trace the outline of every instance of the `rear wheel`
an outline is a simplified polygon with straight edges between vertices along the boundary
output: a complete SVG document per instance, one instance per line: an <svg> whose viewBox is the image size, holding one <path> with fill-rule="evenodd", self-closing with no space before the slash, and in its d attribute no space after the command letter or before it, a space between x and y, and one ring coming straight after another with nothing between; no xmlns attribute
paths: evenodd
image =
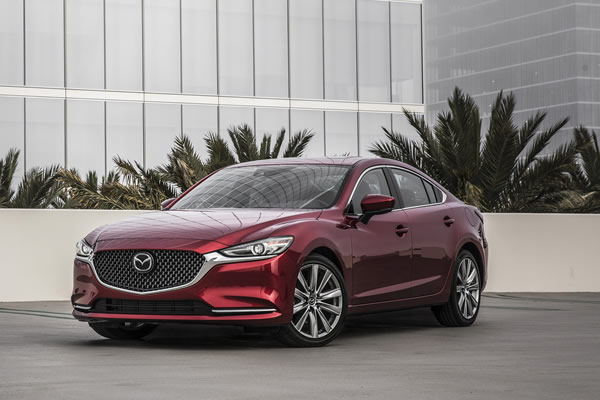
<svg viewBox="0 0 600 400"><path fill-rule="evenodd" d="M116 325L108 325L101 323L89 323L89 326L97 333L105 338L117 340L127 340L140 339L151 333L156 327L156 325L136 322L123 322Z"/></svg>
<svg viewBox="0 0 600 400"><path fill-rule="evenodd" d="M440 306L433 307L432 309L436 318L442 325L454 327L467 326L471 325L476 320L480 306L480 299L481 287L480 270L476 260L470 251L464 250L459 253L456 261L452 281L452 287L450 297L448 303Z"/></svg>
<svg viewBox="0 0 600 400"><path fill-rule="evenodd" d="M294 304L292 322L279 330L279 339L286 344L296 347L309 347L322 346L333 340L342 330L347 308L347 296L343 278L337 267L326 257L316 254L311 254L306 260L300 269L297 279L294 297Z"/></svg>

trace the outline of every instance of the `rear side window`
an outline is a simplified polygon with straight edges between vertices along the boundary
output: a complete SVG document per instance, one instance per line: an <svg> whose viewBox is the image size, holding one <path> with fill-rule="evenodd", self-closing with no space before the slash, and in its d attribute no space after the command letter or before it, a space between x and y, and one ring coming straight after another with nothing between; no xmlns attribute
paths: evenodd
<svg viewBox="0 0 600 400"><path fill-rule="evenodd" d="M433 186L433 190L435 197L435 202L437 203L441 203L443 199L443 195L441 191L437 187Z"/></svg>
<svg viewBox="0 0 600 400"><path fill-rule="evenodd" d="M425 187L429 200L430 203L435 203L437 202L434 191L433 185L428 182L423 180L423 183Z"/></svg>
<svg viewBox="0 0 600 400"><path fill-rule="evenodd" d="M397 185L401 199L402 199L404 207L412 207L430 204L429 198L422 179L414 174L398 169L392 168L391 171Z"/></svg>
<svg viewBox="0 0 600 400"><path fill-rule="evenodd" d="M352 198L350 208L348 211L351 214L362 214L362 209L360 203L366 195L373 194L379 194L389 196L391 196L389 188L382 169L378 168L370 171L362 177L356 188Z"/></svg>

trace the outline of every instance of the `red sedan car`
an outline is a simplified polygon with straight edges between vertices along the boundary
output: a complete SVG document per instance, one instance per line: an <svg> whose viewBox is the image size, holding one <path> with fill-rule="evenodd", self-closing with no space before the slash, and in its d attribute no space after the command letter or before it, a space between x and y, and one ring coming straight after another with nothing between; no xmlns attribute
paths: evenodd
<svg viewBox="0 0 600 400"><path fill-rule="evenodd" d="M239 164L225 168L207 177L176 199L166 200L162 211L147 213L96 229L79 242L74 266L73 315L91 326L100 335L115 339L140 338L150 333L159 323L190 322L278 326L279 339L292 346L321 346L333 340L341 331L346 315L425 306L431 306L439 322L447 326L469 326L477 319L481 294L486 282L487 247L481 214L473 207L464 204L423 173L402 163L384 159L276 159Z"/></svg>

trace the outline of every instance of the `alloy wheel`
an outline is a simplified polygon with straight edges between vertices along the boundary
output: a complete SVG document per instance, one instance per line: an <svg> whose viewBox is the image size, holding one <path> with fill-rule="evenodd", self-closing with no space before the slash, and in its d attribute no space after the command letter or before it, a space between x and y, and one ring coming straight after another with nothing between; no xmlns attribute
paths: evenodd
<svg viewBox="0 0 600 400"><path fill-rule="evenodd" d="M480 299L480 287L479 272L474 261L467 257L460 262L457 275L457 283L456 287L458 308L463 318L468 320L472 318L476 315Z"/></svg>
<svg viewBox="0 0 600 400"><path fill-rule="evenodd" d="M329 334L338 325L343 309L343 293L340 283L335 275L325 266L315 263L311 263L301 267L299 272L295 290L292 325L297 332L306 337L313 339L321 338Z"/></svg>

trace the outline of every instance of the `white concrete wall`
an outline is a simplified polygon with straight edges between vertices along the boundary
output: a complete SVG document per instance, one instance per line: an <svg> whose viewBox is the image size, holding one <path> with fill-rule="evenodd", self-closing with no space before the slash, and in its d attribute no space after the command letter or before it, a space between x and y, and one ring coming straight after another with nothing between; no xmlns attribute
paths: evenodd
<svg viewBox="0 0 600 400"><path fill-rule="evenodd" d="M485 214L486 232L490 246L488 291L502 292L517 291L539 292L600 291L600 215L500 214ZM0 301L66 300L70 296L72 281L72 265L75 243L96 227L141 213L137 211L66 210L34 210L0 209Z"/></svg>
<svg viewBox="0 0 600 400"><path fill-rule="evenodd" d="M489 273L487 291L504 292L600 292L600 214L485 214L485 229L489 244Z"/></svg>
<svg viewBox="0 0 600 400"><path fill-rule="evenodd" d="M141 213L139 211L74 210L17 209L0 209L0 301L66 300L70 298L73 275L72 270L76 243L98 226L120 220Z"/></svg>

